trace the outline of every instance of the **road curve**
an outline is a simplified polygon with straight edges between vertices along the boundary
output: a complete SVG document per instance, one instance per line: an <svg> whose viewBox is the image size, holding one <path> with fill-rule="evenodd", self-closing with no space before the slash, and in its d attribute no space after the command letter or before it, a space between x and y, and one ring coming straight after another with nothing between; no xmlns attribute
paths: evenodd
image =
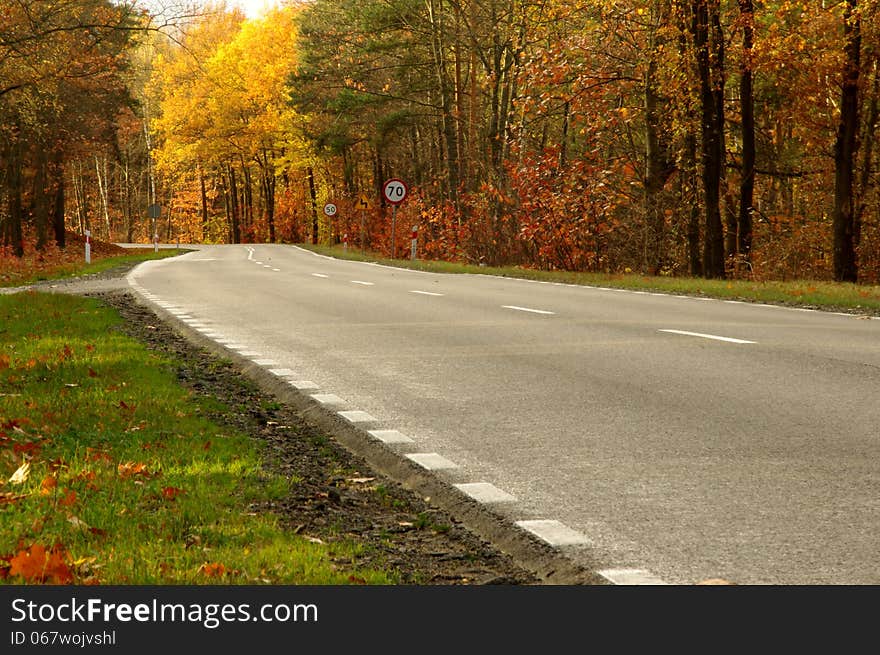
<svg viewBox="0 0 880 655"><path fill-rule="evenodd" d="M742 584L879 584L880 572L880 320L770 306L480 276L432 274L330 259L288 245L207 246L185 256L142 264L129 277L138 292L209 337L272 370L329 407L341 411L395 449L577 561L600 562L602 574L611 581L687 584L718 577Z"/></svg>

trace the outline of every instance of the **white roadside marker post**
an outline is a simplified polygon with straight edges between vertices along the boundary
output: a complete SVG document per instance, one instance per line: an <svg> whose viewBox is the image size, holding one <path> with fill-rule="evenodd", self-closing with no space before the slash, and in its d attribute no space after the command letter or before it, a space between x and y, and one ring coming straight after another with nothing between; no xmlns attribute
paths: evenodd
<svg viewBox="0 0 880 655"><path fill-rule="evenodd" d="M412 230L411 241L411 260L414 261L416 260L417 251L418 231L417 226L413 226Z"/></svg>
<svg viewBox="0 0 880 655"><path fill-rule="evenodd" d="M86 264L91 264L91 245L90 243L91 231L86 229L85 234L85 260Z"/></svg>

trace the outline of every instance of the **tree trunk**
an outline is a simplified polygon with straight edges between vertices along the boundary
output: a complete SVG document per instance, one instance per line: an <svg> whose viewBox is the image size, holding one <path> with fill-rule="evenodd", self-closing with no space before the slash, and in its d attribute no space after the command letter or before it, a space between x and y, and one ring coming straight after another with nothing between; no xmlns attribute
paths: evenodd
<svg viewBox="0 0 880 655"><path fill-rule="evenodd" d="M723 98L724 81L723 72L724 59L723 40L720 25L718 0L694 0L692 30L696 52L700 92L702 143L702 173L705 219L705 234L703 254L703 274L710 278L723 278L725 274L724 247L724 236L720 205L721 177L723 172L724 156L723 129L724 125Z"/></svg>
<svg viewBox="0 0 880 655"><path fill-rule="evenodd" d="M742 165L740 185L740 198L737 231L737 248L740 261L750 262L752 242L752 217L754 209L754 192L756 153L752 61L754 17L753 0L738 0L743 24L742 58L740 84L740 102L742 125Z"/></svg>
<svg viewBox="0 0 880 655"><path fill-rule="evenodd" d="M312 245L318 245L319 227L316 191L313 168L310 165L307 169L307 174L311 204L312 222Z"/></svg>
<svg viewBox="0 0 880 655"><path fill-rule="evenodd" d="M644 80L645 126L645 158L644 207L646 226L644 242L644 263L647 273L651 275L659 274L665 257L664 236L665 215L661 194L669 177L675 169L675 164L670 159L667 145L663 140L664 136L663 121L665 99L659 94L656 77L658 60L661 55L663 44L657 32L669 19L669 5L664 1L652 21L652 26L648 47L648 63Z"/></svg>
<svg viewBox="0 0 880 655"><path fill-rule="evenodd" d="M847 0L844 13L845 57L840 117L834 149L835 169L834 202L832 212L832 220L834 240L833 255L834 278L838 281L857 282L858 276L854 239L854 159L857 146L857 133L859 125L858 91L860 71L861 31L860 19L857 11L857 0Z"/></svg>
<svg viewBox="0 0 880 655"><path fill-rule="evenodd" d="M6 184L7 206L6 227L4 238L5 244L12 247L14 255L20 258L24 256L24 250L22 224L23 217L22 194L22 157L20 141L14 136L11 141L7 154Z"/></svg>
<svg viewBox="0 0 880 655"><path fill-rule="evenodd" d="M60 149L56 151L53 173L55 180L54 188L55 192L52 217L52 221L55 240L58 247L64 249L66 245L65 212L66 207L65 182L65 173L62 153Z"/></svg>

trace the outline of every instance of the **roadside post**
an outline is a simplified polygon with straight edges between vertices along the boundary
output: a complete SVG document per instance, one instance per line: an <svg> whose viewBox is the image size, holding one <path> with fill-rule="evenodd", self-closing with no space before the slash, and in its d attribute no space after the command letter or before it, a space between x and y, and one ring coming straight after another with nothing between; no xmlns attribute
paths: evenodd
<svg viewBox="0 0 880 655"><path fill-rule="evenodd" d="M157 224L157 222L161 215L161 206L156 203L148 205L148 216L151 220L151 230L153 233L154 251L158 253L159 238Z"/></svg>
<svg viewBox="0 0 880 655"><path fill-rule="evenodd" d="M91 242L90 244L91 230L85 230L85 264L91 264Z"/></svg>
<svg viewBox="0 0 880 655"><path fill-rule="evenodd" d="M417 251L418 233L418 226L413 226L412 230L411 239L411 260L414 261L416 260Z"/></svg>
<svg viewBox="0 0 880 655"><path fill-rule="evenodd" d="M348 233L344 233L343 237L343 241L344 251L347 252L348 250Z"/></svg>
<svg viewBox="0 0 880 655"><path fill-rule="evenodd" d="M366 236L365 231L366 211L369 207L369 201L365 194L362 194L359 199L358 206L361 211L360 236L361 254L365 254L365 240Z"/></svg>
<svg viewBox="0 0 880 655"><path fill-rule="evenodd" d="M383 186L383 194L387 202L392 205L391 244L391 258L394 259L396 254L395 242L396 220L397 207L403 202L407 195L408 191L407 185L401 179L393 178L386 181Z"/></svg>

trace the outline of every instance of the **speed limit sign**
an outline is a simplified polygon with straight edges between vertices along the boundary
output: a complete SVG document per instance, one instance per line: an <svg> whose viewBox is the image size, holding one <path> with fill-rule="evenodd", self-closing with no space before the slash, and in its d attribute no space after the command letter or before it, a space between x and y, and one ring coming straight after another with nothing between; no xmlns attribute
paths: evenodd
<svg viewBox="0 0 880 655"><path fill-rule="evenodd" d="M387 202L393 205L401 204L407 196L408 189L406 184L401 179L393 178L385 182L383 186L383 194Z"/></svg>
<svg viewBox="0 0 880 655"><path fill-rule="evenodd" d="M326 216L331 217L337 214L337 206L332 203L327 203L324 207L324 212Z"/></svg>

